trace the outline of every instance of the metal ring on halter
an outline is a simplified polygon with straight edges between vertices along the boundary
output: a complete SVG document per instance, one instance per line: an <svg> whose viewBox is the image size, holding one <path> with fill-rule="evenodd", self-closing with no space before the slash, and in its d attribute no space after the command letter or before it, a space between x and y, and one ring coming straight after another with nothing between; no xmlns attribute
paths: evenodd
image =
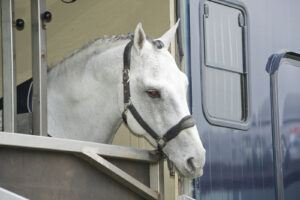
<svg viewBox="0 0 300 200"><path fill-rule="evenodd" d="M165 147L166 143L164 139L163 138L159 138L157 141L158 147L159 149L163 149Z"/></svg>

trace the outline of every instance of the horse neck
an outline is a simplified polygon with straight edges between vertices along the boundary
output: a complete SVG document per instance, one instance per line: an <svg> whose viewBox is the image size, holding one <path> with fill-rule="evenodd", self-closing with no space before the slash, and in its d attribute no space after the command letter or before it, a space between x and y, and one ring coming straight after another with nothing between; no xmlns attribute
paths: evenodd
<svg viewBox="0 0 300 200"><path fill-rule="evenodd" d="M121 112L119 106L119 98L118 91L120 87L122 76L122 63L123 51L127 41L123 41L120 45L116 45L102 52L94 54L96 50L86 49L87 52L79 52L79 55L74 55L70 58L59 64L55 68L49 72L48 79L48 130L49 134L55 137L60 137L106 143L111 143L115 133L121 122ZM86 53L89 55L84 55Z"/></svg>

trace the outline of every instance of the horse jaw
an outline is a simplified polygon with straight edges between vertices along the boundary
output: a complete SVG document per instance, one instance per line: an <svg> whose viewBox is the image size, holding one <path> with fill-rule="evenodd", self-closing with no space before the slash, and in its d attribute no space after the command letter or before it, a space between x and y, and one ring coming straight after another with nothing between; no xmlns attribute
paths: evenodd
<svg viewBox="0 0 300 200"><path fill-rule="evenodd" d="M169 141L163 149L163 151L167 156L170 161L174 164L177 171L183 176L187 178L195 178L203 175L203 169L205 162L205 156L206 152L200 139L198 131L196 126L189 128L184 130L180 132L178 136L173 139L174 140ZM127 114L127 118L130 130L136 135L145 137L154 147L157 147L157 142L138 124L130 112Z"/></svg>
<svg viewBox="0 0 300 200"><path fill-rule="evenodd" d="M199 136L199 134L196 126L189 128L184 130L180 132L178 136L173 139L174 140L169 141L163 149L163 151L167 156L170 161L174 164L177 171L183 176L187 178L195 178L203 175L203 169L205 162L206 151L204 148ZM145 137L153 146L157 148L157 143L135 120L130 111L127 115L127 118L130 130L136 135Z"/></svg>

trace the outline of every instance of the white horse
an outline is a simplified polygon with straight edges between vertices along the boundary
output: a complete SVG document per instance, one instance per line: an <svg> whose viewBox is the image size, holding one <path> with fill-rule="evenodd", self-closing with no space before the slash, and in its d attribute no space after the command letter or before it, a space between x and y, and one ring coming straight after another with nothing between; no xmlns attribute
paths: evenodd
<svg viewBox="0 0 300 200"><path fill-rule="evenodd" d="M130 42L130 38L125 36L99 39L85 46L62 61L48 73L48 132L51 136L106 143L111 143L115 133L122 121L122 114L124 110L123 93L123 55L125 46ZM186 99L188 81L186 75L180 71L168 50L170 42L175 34L179 22L160 38L153 41L161 41L159 49L154 43L147 39L141 24L136 27L134 34L131 52L130 77L130 83L131 101L139 112L143 120L161 137L185 116L190 114ZM203 166L205 162L205 150L200 139L196 126L193 126L180 131L180 134L166 144L162 150L174 164L179 173L186 177L197 177L203 175ZM149 134L137 121L130 111L126 114L128 126L136 135L146 137L153 146L158 146L157 142Z"/></svg>

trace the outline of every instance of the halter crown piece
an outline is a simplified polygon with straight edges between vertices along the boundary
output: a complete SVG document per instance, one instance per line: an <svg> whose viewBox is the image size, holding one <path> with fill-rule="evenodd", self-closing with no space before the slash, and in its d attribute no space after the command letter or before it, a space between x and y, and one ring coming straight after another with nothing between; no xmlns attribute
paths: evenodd
<svg viewBox="0 0 300 200"><path fill-rule="evenodd" d="M123 59L123 82L124 110L122 114L123 121L124 121L127 126L127 119L126 115L128 111L129 110L135 119L144 130L146 131L156 140L157 144L159 150L162 150L168 142L174 138L183 130L194 126L195 122L192 116L188 115L182 118L177 124L172 127L161 137L145 122L132 103L131 99L130 90L130 77L129 77L131 57L131 51L133 44L133 39L131 39L131 40L126 46L124 50ZM160 49L163 47L163 43L158 40L154 40L156 41L152 41L152 44L156 46L156 47Z"/></svg>

